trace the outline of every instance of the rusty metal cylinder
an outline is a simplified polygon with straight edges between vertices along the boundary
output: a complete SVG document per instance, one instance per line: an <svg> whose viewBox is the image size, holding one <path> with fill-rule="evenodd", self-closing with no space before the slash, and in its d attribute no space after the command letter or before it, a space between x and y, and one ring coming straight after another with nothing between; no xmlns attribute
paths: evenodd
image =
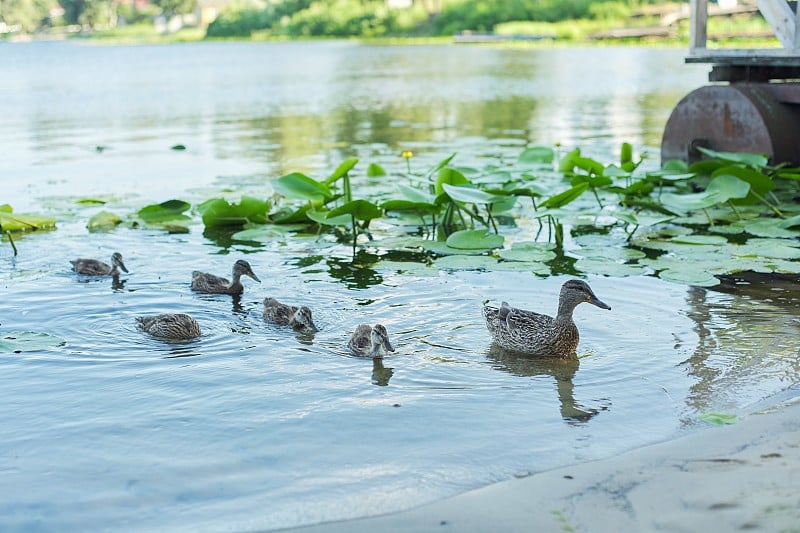
<svg viewBox="0 0 800 533"><path fill-rule="evenodd" d="M701 159L702 155L695 147L701 146L720 151L747 152L767 155L772 163L787 163L800 165L800 83L733 83L728 85L714 85L702 87L690 93L679 102L668 119L662 139L661 155L662 161L675 159L693 162Z"/></svg>

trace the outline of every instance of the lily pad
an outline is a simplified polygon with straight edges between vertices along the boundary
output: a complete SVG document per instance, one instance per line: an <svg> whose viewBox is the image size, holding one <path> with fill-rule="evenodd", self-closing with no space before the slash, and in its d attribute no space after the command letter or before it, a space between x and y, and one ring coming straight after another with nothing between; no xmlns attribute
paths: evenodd
<svg viewBox="0 0 800 533"><path fill-rule="evenodd" d="M321 183L301 173L292 173L276 179L272 181L272 186L275 193L289 198L313 201L321 201L332 198L332 194L326 183Z"/></svg>
<svg viewBox="0 0 800 533"><path fill-rule="evenodd" d="M26 352L43 350L64 345L67 342L62 338L45 333L25 331L15 331L0 334L0 353Z"/></svg>
<svg viewBox="0 0 800 533"><path fill-rule="evenodd" d="M336 216L329 216L331 210L308 210L305 214L309 219L322 225L335 226L347 226L351 224L352 220L351 216L347 214Z"/></svg>
<svg viewBox="0 0 800 533"><path fill-rule="evenodd" d="M102 211L97 213L90 218L87 224L87 228L91 231L102 231L112 229L114 228L122 222L121 218L115 214L107 211Z"/></svg>
<svg viewBox="0 0 800 533"><path fill-rule="evenodd" d="M725 237L717 235L701 235L692 234L688 235L685 235L673 237L671 241L676 243L694 245L723 245L728 243L727 239Z"/></svg>
<svg viewBox="0 0 800 533"><path fill-rule="evenodd" d="M232 204L222 198L216 198L208 200L197 206L197 210L201 213L203 222L206 227L214 227L244 225L249 222L258 223L267 223L266 215L270 208L269 202L248 196L243 196L238 204Z"/></svg>
<svg viewBox="0 0 800 533"><path fill-rule="evenodd" d="M496 259L482 255L452 255L438 258L433 262L437 268L445 270L492 270L498 264Z"/></svg>
<svg viewBox="0 0 800 533"><path fill-rule="evenodd" d="M446 243L449 247L458 249L479 250L487 250L500 247L503 245L504 238L500 235L495 234L491 234L486 230L463 230L452 233L447 239Z"/></svg>
<svg viewBox="0 0 800 533"><path fill-rule="evenodd" d="M519 155L518 160L519 163L537 164L543 164L541 163L549 164L553 162L556 154L552 148L544 146L535 146L533 147L527 148Z"/></svg>
<svg viewBox="0 0 800 533"><path fill-rule="evenodd" d="M706 412L708 413L703 413L698 416L698 420L714 425L728 425L736 423L738 419L736 415L714 412Z"/></svg>
<svg viewBox="0 0 800 533"><path fill-rule="evenodd" d="M334 171L325 181L325 185L329 185L333 183L348 174L353 167L359 162L359 158L348 158L341 163Z"/></svg>
<svg viewBox="0 0 800 533"><path fill-rule="evenodd" d="M594 274L613 277L625 277L642 275L645 271L641 266L621 263L609 260L590 258L583 258L575 262L574 267L580 271L589 274Z"/></svg>
<svg viewBox="0 0 800 533"><path fill-rule="evenodd" d="M513 244L511 248L502 250L498 254L500 258L506 261L525 262L529 262L533 263L550 261L556 257L556 253L553 251L554 245L549 243L523 242L518 242Z"/></svg>
<svg viewBox="0 0 800 533"><path fill-rule="evenodd" d="M367 177L377 177L386 176L387 174L384 168L380 165L376 163L370 163L367 169Z"/></svg>
<svg viewBox="0 0 800 533"><path fill-rule="evenodd" d="M11 212L9 206L9 211L0 211L0 227L5 231L31 231L56 228L56 219L40 215L22 214L16 214Z"/></svg>
<svg viewBox="0 0 800 533"><path fill-rule="evenodd" d="M150 223L157 223L185 219L189 219L189 217L182 214L191 208L190 203L180 200L173 199L157 204L149 205L139 210L137 214L144 221Z"/></svg>
<svg viewBox="0 0 800 533"><path fill-rule="evenodd" d="M366 221L382 217L382 210L374 204L366 200L358 199L346 203L336 208L332 209L328 212L327 218L330 219L338 217L342 215L348 215L352 216L358 220Z"/></svg>
<svg viewBox="0 0 800 533"><path fill-rule="evenodd" d="M443 182L442 187L446 194L453 200L467 203L480 204L488 204L505 199L501 197L487 193L479 189L463 186L454 186Z"/></svg>
<svg viewBox="0 0 800 533"><path fill-rule="evenodd" d="M661 271L658 275L661 279L687 285L711 287L719 284L719 280L710 273L695 267L684 270L669 269Z"/></svg>

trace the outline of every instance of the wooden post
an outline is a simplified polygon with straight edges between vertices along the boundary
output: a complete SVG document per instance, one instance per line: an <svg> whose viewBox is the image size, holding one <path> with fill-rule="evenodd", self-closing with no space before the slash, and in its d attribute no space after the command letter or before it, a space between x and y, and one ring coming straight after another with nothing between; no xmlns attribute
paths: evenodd
<svg viewBox="0 0 800 533"><path fill-rule="evenodd" d="M793 49L795 52L800 51L800 2L798 2L795 9L794 30L794 44Z"/></svg>
<svg viewBox="0 0 800 533"><path fill-rule="evenodd" d="M706 49L707 35L707 27L708 9L707 0L690 0L690 54L695 54L699 51Z"/></svg>
<svg viewBox="0 0 800 533"><path fill-rule="evenodd" d="M786 0L758 0L757 5L762 15L772 28L776 36L780 41L784 48L791 49L796 49L796 30L797 16L792 11Z"/></svg>

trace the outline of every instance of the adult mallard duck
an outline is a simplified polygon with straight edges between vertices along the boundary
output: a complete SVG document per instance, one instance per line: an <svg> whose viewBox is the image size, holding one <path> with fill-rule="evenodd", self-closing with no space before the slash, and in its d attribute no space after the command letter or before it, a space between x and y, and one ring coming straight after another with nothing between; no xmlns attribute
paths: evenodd
<svg viewBox="0 0 800 533"><path fill-rule="evenodd" d="M182 340L195 338L201 335L201 330L197 321L188 315L180 313L176 314L164 314L136 318L139 328L152 335L160 338Z"/></svg>
<svg viewBox="0 0 800 533"><path fill-rule="evenodd" d="M260 283L260 279L254 274L250 265L246 260L237 260L234 264L232 270L232 281L215 275L198 271L193 271L191 286L192 290L205 293L226 294L241 294L244 288L240 278L245 275L250 277Z"/></svg>
<svg viewBox="0 0 800 533"><path fill-rule="evenodd" d="M263 316L265 320L280 325L290 325L293 329L309 333L313 333L319 331L313 321L311 311L308 307L304 306L297 307L281 303L274 298L269 297L264 300L264 307Z"/></svg>
<svg viewBox="0 0 800 533"><path fill-rule="evenodd" d="M579 280L569 280L563 284L560 293L557 314L555 318L549 316L511 307L504 301L499 308L490 306L483 307L483 314L486 319L487 327L495 343L504 349L534 356L568 357L574 354L579 342L579 332L573 321L573 311L578 304L585 302L610 311L610 306L599 300L586 282Z"/></svg>
<svg viewBox="0 0 800 533"><path fill-rule="evenodd" d="M395 350L389 341L387 329L382 324L377 324L373 327L365 324L360 324L356 329L349 340L348 347L353 354L357 356L370 357L381 357L388 352L394 352Z"/></svg>
<svg viewBox="0 0 800 533"><path fill-rule="evenodd" d="M79 274L91 276L119 276L121 270L128 274L128 270L124 264L121 253L116 252L111 255L111 265L98 260L81 258L70 262L73 266L73 270Z"/></svg>

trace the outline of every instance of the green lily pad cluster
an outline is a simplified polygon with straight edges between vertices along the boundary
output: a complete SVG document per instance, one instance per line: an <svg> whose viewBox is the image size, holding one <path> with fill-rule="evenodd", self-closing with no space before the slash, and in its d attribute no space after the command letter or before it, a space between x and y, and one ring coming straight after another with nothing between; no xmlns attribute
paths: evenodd
<svg viewBox="0 0 800 533"><path fill-rule="evenodd" d="M412 152L404 152L393 167L372 162L360 171L358 158L347 158L327 176L317 179L296 171L270 181L274 196L265 199L242 195L237 203L218 196L193 205L179 198L139 208L123 217L106 209L106 199L83 199L82 207L98 209L88 221L89 230L105 231L127 222L127 226L186 233L199 217L206 230L222 231L235 241L286 246L299 239L311 238L317 247L350 242L354 255L359 244L397 264L397 253L409 253L426 265L446 269L526 270L543 276L558 273L615 276L654 275L684 284L715 285L718 276L748 270L797 274L800 255L800 169L770 165L766 156L702 150L707 159L691 165L672 160L655 169L642 157L636 160L631 144L621 144L618 162L604 163L574 150L537 146L524 148L516 158L481 158L482 166L458 166L455 153L418 172L412 169ZM53 227L55 219L27 219L0 206L2 231Z"/></svg>

